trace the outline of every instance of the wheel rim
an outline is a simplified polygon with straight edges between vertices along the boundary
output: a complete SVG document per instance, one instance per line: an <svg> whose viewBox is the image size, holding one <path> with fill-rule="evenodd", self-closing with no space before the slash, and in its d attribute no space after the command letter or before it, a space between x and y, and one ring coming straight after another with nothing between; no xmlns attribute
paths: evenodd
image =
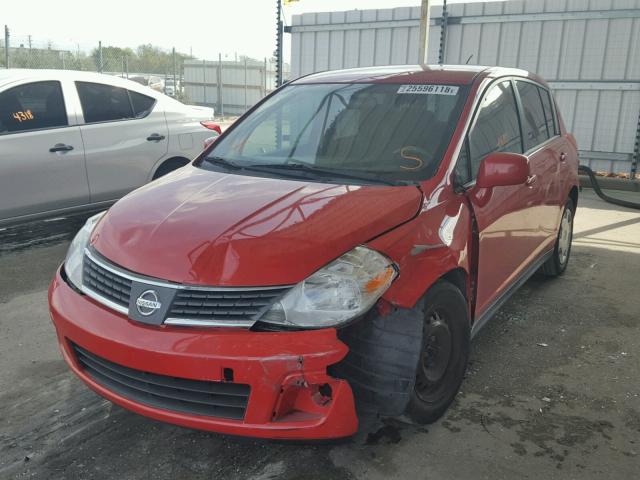
<svg viewBox="0 0 640 480"><path fill-rule="evenodd" d="M564 265L567 261L571 244L572 234L572 210L566 207L561 221L558 242L558 258L561 265Z"/></svg>
<svg viewBox="0 0 640 480"><path fill-rule="evenodd" d="M453 343L452 334L447 323L445 314L441 311L432 311L425 324L423 336L423 349L421 355L415 389L418 396L424 400L429 401L431 396L435 393L445 376L450 362Z"/></svg>

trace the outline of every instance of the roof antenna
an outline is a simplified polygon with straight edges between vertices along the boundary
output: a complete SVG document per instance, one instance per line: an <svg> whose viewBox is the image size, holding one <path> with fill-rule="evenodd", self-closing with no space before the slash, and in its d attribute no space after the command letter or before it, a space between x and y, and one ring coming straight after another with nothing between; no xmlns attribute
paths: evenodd
<svg viewBox="0 0 640 480"><path fill-rule="evenodd" d="M475 54L471 54L468 58L466 62L465 63L465 64L469 64L470 61L474 55Z"/></svg>

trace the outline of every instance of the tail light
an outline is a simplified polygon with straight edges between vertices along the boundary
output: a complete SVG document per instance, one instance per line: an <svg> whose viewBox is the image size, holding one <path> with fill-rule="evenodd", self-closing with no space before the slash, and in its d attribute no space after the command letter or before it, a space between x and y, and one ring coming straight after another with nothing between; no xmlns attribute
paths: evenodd
<svg viewBox="0 0 640 480"><path fill-rule="evenodd" d="M212 121L203 121L202 120L201 125L210 130L216 131L219 135L222 133L220 125Z"/></svg>

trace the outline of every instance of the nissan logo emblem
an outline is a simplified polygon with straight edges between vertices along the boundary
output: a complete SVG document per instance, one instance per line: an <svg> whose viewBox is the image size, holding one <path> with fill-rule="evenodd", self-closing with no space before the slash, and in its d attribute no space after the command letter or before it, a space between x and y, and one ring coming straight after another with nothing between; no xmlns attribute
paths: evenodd
<svg viewBox="0 0 640 480"><path fill-rule="evenodd" d="M144 316L148 316L153 314L157 310L161 308L161 304L159 301L157 294L154 290L147 290L142 293L136 300L136 307L139 313Z"/></svg>

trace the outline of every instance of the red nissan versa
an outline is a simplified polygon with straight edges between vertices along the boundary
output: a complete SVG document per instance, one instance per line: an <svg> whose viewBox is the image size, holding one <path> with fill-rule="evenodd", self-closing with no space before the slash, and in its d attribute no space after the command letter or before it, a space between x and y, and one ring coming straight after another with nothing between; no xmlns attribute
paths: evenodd
<svg viewBox="0 0 640 480"><path fill-rule="evenodd" d="M386 415L406 414L421 424L437 420L451 404L464 376L471 338L515 290L537 270L554 277L564 272L569 258L578 191L576 142L565 128L545 81L523 70L466 66L401 66L318 73L293 81L259 103L224 133L192 164L129 194L104 213L91 218L77 235L49 290L50 309L65 361L88 386L110 401L143 415L183 426L232 434L281 439L326 439L350 436L358 429L357 406Z"/></svg>

